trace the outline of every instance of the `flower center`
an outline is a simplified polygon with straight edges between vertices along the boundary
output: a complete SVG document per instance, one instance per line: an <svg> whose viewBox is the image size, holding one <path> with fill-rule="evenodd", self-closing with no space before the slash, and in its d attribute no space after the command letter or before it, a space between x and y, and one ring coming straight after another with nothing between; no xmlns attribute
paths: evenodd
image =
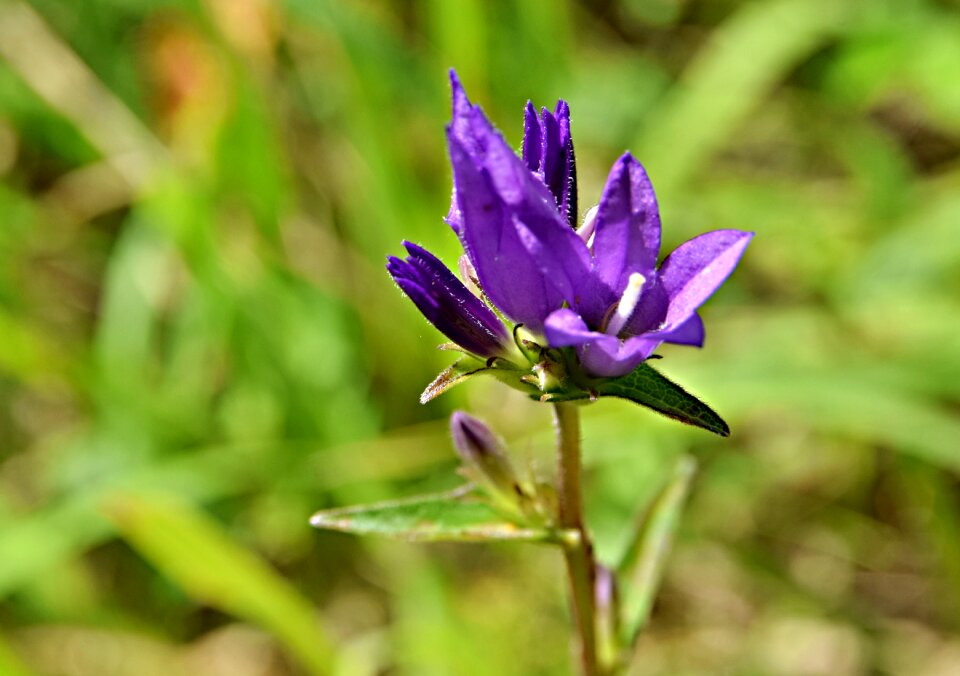
<svg viewBox="0 0 960 676"><path fill-rule="evenodd" d="M628 282L615 311L607 324L605 332L610 335L618 335L633 314L641 297L646 278L642 274L634 272L629 277Z"/></svg>

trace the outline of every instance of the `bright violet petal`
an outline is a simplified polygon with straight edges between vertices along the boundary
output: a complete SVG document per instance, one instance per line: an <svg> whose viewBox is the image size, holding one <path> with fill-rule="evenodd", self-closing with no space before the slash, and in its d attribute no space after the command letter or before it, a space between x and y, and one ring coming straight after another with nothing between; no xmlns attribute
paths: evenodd
<svg viewBox="0 0 960 676"><path fill-rule="evenodd" d="M614 336L589 330L583 319L570 309L566 308L552 312L545 322L545 331L550 347L564 347L575 346L585 369L592 375L600 377L616 377L628 373L634 369L651 354L662 341L641 336L634 337L622 341Z"/></svg>
<svg viewBox="0 0 960 676"><path fill-rule="evenodd" d="M663 341L637 336L621 341L611 336L604 336L604 338L586 344L577 349L583 366L590 374L600 377L618 377L631 372L652 354L657 347Z"/></svg>
<svg viewBox="0 0 960 676"><path fill-rule="evenodd" d="M472 118L474 107L467 96L465 91L454 70L450 69L449 73L452 95L452 117L450 128L453 134L467 149L471 154L477 151L472 133Z"/></svg>
<svg viewBox="0 0 960 676"><path fill-rule="evenodd" d="M754 233L732 230L719 230L703 234L683 244L669 255L659 270L661 280L670 300L664 326L668 328L678 326L689 318L697 308L706 301L733 271Z"/></svg>
<svg viewBox="0 0 960 676"><path fill-rule="evenodd" d="M449 73L452 96L452 120L450 124L450 129L453 135L471 152L476 152L476 146L471 134L471 115L473 108L460 81L453 69ZM444 220L454 231L458 236L462 238L462 220L456 197L456 190L455 185L451 198L451 204L447 215Z"/></svg>
<svg viewBox="0 0 960 676"><path fill-rule="evenodd" d="M688 318L688 319L672 330L665 330L648 333L644 337L651 338L656 338L669 343L702 347L704 343L705 335L705 330L703 322L700 316L696 312Z"/></svg>
<svg viewBox="0 0 960 676"><path fill-rule="evenodd" d="M455 136L448 132L448 141L462 223L462 240L486 295L507 316L536 332L542 330L543 320L551 310L561 304L561 297L552 284L548 284L541 271L520 239L513 221L512 210L505 204L500 191L494 189L490 175L477 164L481 160L470 155ZM533 181L532 175L521 166L522 171Z"/></svg>
<svg viewBox="0 0 960 676"><path fill-rule="evenodd" d="M564 308L555 311L548 316L545 322L544 331L549 347L565 347L581 345L604 335L590 330L582 318L569 308Z"/></svg>
<svg viewBox="0 0 960 676"><path fill-rule="evenodd" d="M642 165L626 152L614 165L609 175L599 203L594 242L594 263L596 275L615 298L620 295L632 273L639 273L649 278L653 275L659 251L661 226L658 206L652 185Z"/></svg>
<svg viewBox="0 0 960 676"><path fill-rule="evenodd" d="M541 272L571 306L575 308L592 298L594 284L590 268L591 262L589 249L579 236L560 217L554 205L553 199L542 183L532 175L499 135L494 135L489 144L483 161L496 190L515 216L514 221L520 240Z"/></svg>
<svg viewBox="0 0 960 676"><path fill-rule="evenodd" d="M424 249L409 242L404 242L409 255L405 261L393 256L388 258L387 269L396 282L432 324L454 342L475 354L488 357L502 354L510 338L506 328L493 312L475 296L434 256Z"/></svg>

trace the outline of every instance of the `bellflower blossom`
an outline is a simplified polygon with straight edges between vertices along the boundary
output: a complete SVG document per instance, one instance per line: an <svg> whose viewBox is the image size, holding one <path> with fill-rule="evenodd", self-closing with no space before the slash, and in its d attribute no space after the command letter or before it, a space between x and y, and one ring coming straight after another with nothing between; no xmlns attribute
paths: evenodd
<svg viewBox="0 0 960 676"><path fill-rule="evenodd" d="M518 353L510 332L488 303L503 317L520 326L543 348L574 348L579 369L588 378L613 378L629 373L665 342L702 347L705 327L696 311L733 271L754 233L716 229L682 244L657 267L661 234L660 216L654 190L644 168L628 151L613 164L597 206L590 209L577 230L577 178L568 104L560 100L553 111L526 106L521 156L514 152L477 106L472 104L452 71L453 118L446 131L454 182L452 204L446 219L466 250L460 266L466 281L482 290L482 301L435 257L421 247L405 242L407 259L390 257L387 268L397 283L433 325L464 350L485 359L515 360Z"/></svg>

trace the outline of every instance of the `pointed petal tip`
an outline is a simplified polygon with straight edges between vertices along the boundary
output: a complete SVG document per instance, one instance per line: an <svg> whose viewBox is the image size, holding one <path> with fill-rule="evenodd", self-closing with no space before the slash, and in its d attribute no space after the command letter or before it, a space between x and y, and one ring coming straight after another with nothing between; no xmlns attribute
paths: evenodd
<svg viewBox="0 0 960 676"><path fill-rule="evenodd" d="M448 71L449 80L451 85L451 89L455 92L463 90L462 84L456 72L455 68L451 67Z"/></svg>

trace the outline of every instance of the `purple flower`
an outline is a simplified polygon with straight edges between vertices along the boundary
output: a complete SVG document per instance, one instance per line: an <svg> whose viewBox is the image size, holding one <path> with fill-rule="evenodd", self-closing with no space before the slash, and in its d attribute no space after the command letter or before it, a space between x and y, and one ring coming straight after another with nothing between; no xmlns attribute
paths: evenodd
<svg viewBox="0 0 960 676"><path fill-rule="evenodd" d="M702 346L705 332L697 310L732 272L753 234L734 230L711 231L682 244L657 267L660 244L660 216L653 188L643 166L627 152L613 165L597 207L589 210L582 226L575 230L577 203L576 173L568 104L560 100L553 113L526 105L522 157L517 156L487 119L481 109L470 102L452 71L453 119L446 132L454 179L454 193L447 221L459 237L468 258L463 268L474 274L486 300L549 348L575 348L581 368L590 377L616 377L631 372L663 342ZM408 243L408 262L391 259L388 268L396 281L436 327L468 351L483 357L508 355L507 330L492 312L429 253Z"/></svg>

